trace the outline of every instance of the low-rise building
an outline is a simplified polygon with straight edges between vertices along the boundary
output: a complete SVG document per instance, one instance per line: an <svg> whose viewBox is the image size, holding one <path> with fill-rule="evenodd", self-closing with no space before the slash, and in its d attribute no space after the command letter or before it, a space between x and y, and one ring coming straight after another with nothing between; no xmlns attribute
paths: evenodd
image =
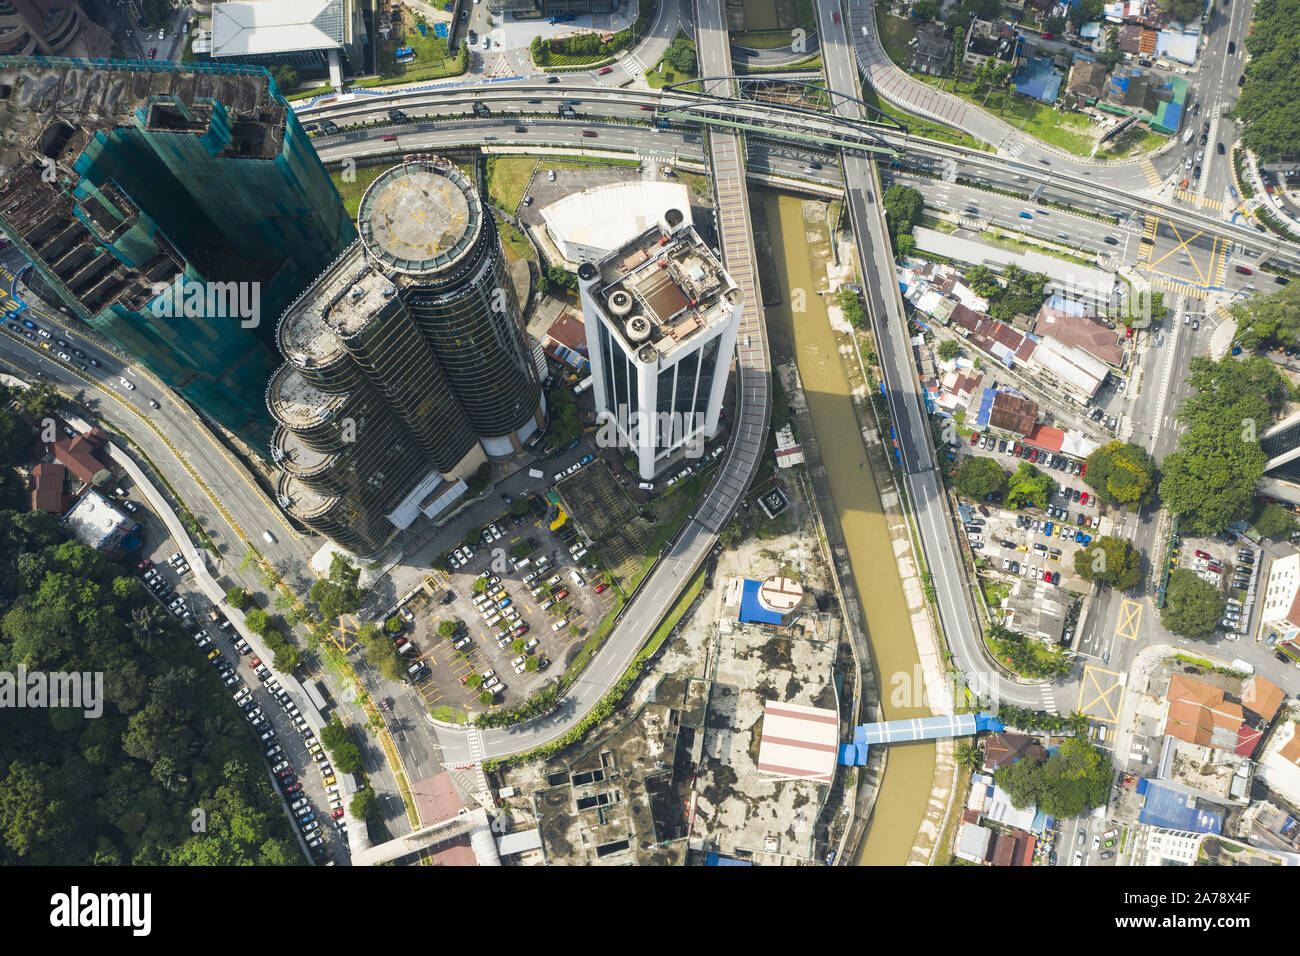
<svg viewBox="0 0 1300 956"><path fill-rule="evenodd" d="M138 532L141 526L135 520L118 509L106 498L94 490L88 490L73 506L61 522L68 533L87 546L104 552L114 558L139 546Z"/></svg>
<svg viewBox="0 0 1300 956"><path fill-rule="evenodd" d="M976 68L991 59L1009 63L1014 62L1019 42L1019 37L1015 30L1001 21L992 21L974 18L967 34L962 63Z"/></svg>
<svg viewBox="0 0 1300 956"><path fill-rule="evenodd" d="M35 465L31 472L33 486L31 490L31 507L33 511L41 511L61 515L67 511L68 499L64 491L67 470L65 466L56 462L45 462Z"/></svg>
<svg viewBox="0 0 1300 956"><path fill-rule="evenodd" d="M1281 642L1289 641L1300 635L1300 553L1294 553L1282 558L1274 559L1271 563L1261 605L1261 632L1276 631Z"/></svg>
<svg viewBox="0 0 1300 956"><path fill-rule="evenodd" d="M908 68L913 72L936 76L943 76L947 71L952 51L952 44L946 35L946 28L942 23L933 22L922 25L917 31Z"/></svg>

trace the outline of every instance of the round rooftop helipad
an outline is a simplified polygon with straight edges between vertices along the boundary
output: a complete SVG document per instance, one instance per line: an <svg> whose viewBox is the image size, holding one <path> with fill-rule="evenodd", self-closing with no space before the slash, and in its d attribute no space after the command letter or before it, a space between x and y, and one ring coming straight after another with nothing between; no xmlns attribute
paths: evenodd
<svg viewBox="0 0 1300 956"><path fill-rule="evenodd" d="M370 255L396 270L414 274L438 272L455 263L473 247L482 223L482 207L474 187L455 165L442 161L414 161L384 171L367 189L359 206L358 230Z"/></svg>

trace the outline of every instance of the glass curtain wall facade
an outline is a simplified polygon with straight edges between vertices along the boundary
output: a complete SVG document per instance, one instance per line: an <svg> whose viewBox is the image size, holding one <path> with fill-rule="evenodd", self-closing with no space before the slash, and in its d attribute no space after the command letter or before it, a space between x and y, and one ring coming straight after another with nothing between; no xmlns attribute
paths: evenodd
<svg viewBox="0 0 1300 956"><path fill-rule="evenodd" d="M19 134L0 148L0 225L34 264L38 286L147 367L210 418L249 442L269 440L273 424L259 398L278 362L273 345L273 320L315 274L357 237L340 198L297 119L263 69L196 64L145 64L0 57L0 120L0 125ZM203 284L198 306L181 307L176 291Z"/></svg>

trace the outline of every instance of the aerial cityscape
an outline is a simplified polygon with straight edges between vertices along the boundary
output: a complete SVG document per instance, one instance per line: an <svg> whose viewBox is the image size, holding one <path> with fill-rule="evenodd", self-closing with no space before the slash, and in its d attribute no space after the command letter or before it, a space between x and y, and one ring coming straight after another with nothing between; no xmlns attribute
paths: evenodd
<svg viewBox="0 0 1300 956"><path fill-rule="evenodd" d="M0 0L0 857L4 865L1227 867L1300 864L1300 283L1300 0ZM88 925L76 886L52 905L52 925Z"/></svg>

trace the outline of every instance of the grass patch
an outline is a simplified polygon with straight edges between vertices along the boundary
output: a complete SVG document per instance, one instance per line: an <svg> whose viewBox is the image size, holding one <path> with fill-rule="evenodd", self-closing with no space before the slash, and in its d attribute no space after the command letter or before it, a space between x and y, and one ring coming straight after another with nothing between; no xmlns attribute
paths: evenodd
<svg viewBox="0 0 1300 956"><path fill-rule="evenodd" d="M777 49L790 46L793 41L790 30L756 30L730 34L731 43L744 47L758 49Z"/></svg>
<svg viewBox="0 0 1300 956"><path fill-rule="evenodd" d="M893 62L905 69L911 57L910 41L916 37L916 25L911 21L890 15L886 9L878 5L876 19L877 27L882 44L887 54Z"/></svg>
<svg viewBox="0 0 1300 956"><path fill-rule="evenodd" d="M331 177L343 200L344 206L350 218L356 219L359 208L359 204L366 189L371 183L390 167L381 163L380 165L355 169L352 173L350 182L344 180L342 171L331 172Z"/></svg>
<svg viewBox="0 0 1300 956"><path fill-rule="evenodd" d="M467 57L462 57L459 51L455 54L449 54L446 39L434 36L431 27L428 36L421 36L417 28L411 27L401 39L382 44L379 55L378 70L380 75L359 81L353 85L361 87L374 87L457 76L465 72L467 67ZM393 53L399 45L412 47L416 55L415 61L407 64L398 64Z"/></svg>
<svg viewBox="0 0 1300 956"><path fill-rule="evenodd" d="M762 73L760 74L818 71L822 69L822 59L819 52L803 60L797 62L779 66L750 66L743 62L734 64L737 74Z"/></svg>
<svg viewBox="0 0 1300 956"><path fill-rule="evenodd" d="M675 168L676 177L703 198L711 199L711 191L708 178L702 174L684 171L679 168Z"/></svg>
<svg viewBox="0 0 1300 956"><path fill-rule="evenodd" d="M1020 252L1033 251L1052 256L1059 259L1086 266L1091 266L1095 264L1092 260L1062 252L1052 247L1025 241L1018 239L999 229L984 230L980 235L982 240L990 244L1012 251Z"/></svg>
<svg viewBox="0 0 1300 956"><path fill-rule="evenodd" d="M512 214L522 200L524 192L539 161L536 156L489 156L487 160L487 180L489 196L494 204Z"/></svg>
<svg viewBox="0 0 1300 956"><path fill-rule="evenodd" d="M1236 176L1236 184L1242 199L1248 199L1254 197L1254 190L1245 174L1243 153L1240 147L1234 147L1232 152L1234 169Z"/></svg>
<svg viewBox="0 0 1300 956"><path fill-rule="evenodd" d="M1010 587L1006 584L987 579L981 578L981 586L986 601L991 608L996 608L1010 595Z"/></svg>
<svg viewBox="0 0 1300 956"><path fill-rule="evenodd" d="M1119 137L1098 150L1094 157L1099 160L1113 160L1152 152L1163 145L1169 137L1135 125Z"/></svg>
<svg viewBox="0 0 1300 956"><path fill-rule="evenodd" d="M533 249L527 238L522 232L509 222L505 220L498 220L497 225L508 257L511 261L532 259Z"/></svg>
<svg viewBox="0 0 1300 956"><path fill-rule="evenodd" d="M434 719L448 722L453 722L454 714L451 707L447 705L441 705L430 710L431 715Z"/></svg>
<svg viewBox="0 0 1300 956"><path fill-rule="evenodd" d="M334 92L334 88L327 84L326 85L314 87L309 89L296 91L290 94L285 95L286 100L291 101L297 101L311 98L315 96L328 94Z"/></svg>

